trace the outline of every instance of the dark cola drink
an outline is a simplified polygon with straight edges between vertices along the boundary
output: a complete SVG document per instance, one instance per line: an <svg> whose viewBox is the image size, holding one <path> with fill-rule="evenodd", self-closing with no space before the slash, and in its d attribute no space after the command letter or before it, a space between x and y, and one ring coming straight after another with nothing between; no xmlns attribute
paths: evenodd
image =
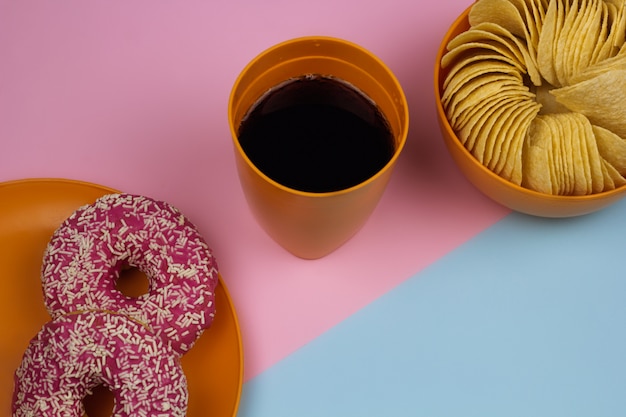
<svg viewBox="0 0 626 417"><path fill-rule="evenodd" d="M278 183L296 190L319 193L338 191L352 187L372 177L388 163L394 152L394 137L386 119L374 102L353 86L337 78L318 75L308 75L289 80L271 89L253 105L239 127L238 139L246 155L259 170Z"/></svg>

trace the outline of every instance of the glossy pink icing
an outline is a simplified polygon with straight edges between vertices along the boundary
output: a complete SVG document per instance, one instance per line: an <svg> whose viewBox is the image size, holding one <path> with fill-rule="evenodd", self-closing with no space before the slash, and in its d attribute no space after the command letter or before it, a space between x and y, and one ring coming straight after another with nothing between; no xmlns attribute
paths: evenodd
<svg viewBox="0 0 626 417"><path fill-rule="evenodd" d="M42 276L45 305L53 318L76 311L107 310L127 315L145 324L166 341L180 354L187 352L202 333L212 322L215 313L214 290L218 281L217 264L210 249L195 227L179 210L167 203L142 196L127 194L111 194L99 198L95 203L79 208L55 231L45 251L42 268ZM125 295L115 288L121 269L128 266L136 267L146 274L150 282L148 292L136 298Z"/></svg>
<svg viewBox="0 0 626 417"><path fill-rule="evenodd" d="M37 416L42 417L81 417L84 412L83 399L95 387L102 384L112 392L115 398L113 415L121 417L132 416L186 416L188 396L187 382L180 363L180 357L171 350L170 346L143 326L125 316L103 312L87 312L61 316L45 324L40 331L31 341L15 374L15 384L12 407L13 417Z"/></svg>

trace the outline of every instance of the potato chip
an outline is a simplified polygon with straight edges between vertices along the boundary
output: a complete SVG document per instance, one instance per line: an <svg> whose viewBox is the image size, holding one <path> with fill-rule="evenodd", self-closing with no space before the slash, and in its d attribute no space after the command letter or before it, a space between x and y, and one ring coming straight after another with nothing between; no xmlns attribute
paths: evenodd
<svg viewBox="0 0 626 417"><path fill-rule="evenodd" d="M584 159L587 155L587 151L583 153L583 149L586 149L586 142L576 129L576 124L571 125L574 130L571 136L571 150L572 164L574 183L572 190L572 195L586 195L592 193L592 183L591 176Z"/></svg>
<svg viewBox="0 0 626 417"><path fill-rule="evenodd" d="M517 119L517 115L529 105L535 104L533 101L524 99L519 97L512 100L508 106L504 107L499 119L495 121L490 131L485 139L485 143L483 157L483 164L492 170L499 160L504 142L509 142L513 140L512 133L516 130L513 124Z"/></svg>
<svg viewBox="0 0 626 417"><path fill-rule="evenodd" d="M471 28L469 30L458 35L448 43L448 51L442 58L442 67L445 68L455 59L457 55L469 49L490 49L517 62L521 68L524 68L526 63L525 55L520 48L520 41L515 38L515 41L509 38L503 37L491 31L493 29L492 24L487 24L490 30L483 30L487 28L482 24Z"/></svg>
<svg viewBox="0 0 626 417"><path fill-rule="evenodd" d="M458 90L453 94L443 103L446 114L451 124L456 125L459 117L476 106L480 106L485 99L496 92L501 88L505 89L512 88L512 85L517 85L510 81L501 80L496 76L490 74L473 79L460 86Z"/></svg>
<svg viewBox="0 0 626 417"><path fill-rule="evenodd" d="M509 79L512 77L517 80L520 85L524 84L520 75L507 64L496 61L486 60L482 60L463 67L455 71L447 80L442 98L443 103L448 103L453 96L457 94L464 85L473 80L489 74L506 74L503 78Z"/></svg>
<svg viewBox="0 0 626 417"><path fill-rule="evenodd" d="M554 86L560 86L564 85L562 81L563 74L564 49L566 42L566 38L571 22L571 17L575 16L575 13L570 14L570 0L553 0L556 5L556 30L552 47L553 59L552 64L554 67L555 73L557 80Z"/></svg>
<svg viewBox="0 0 626 417"><path fill-rule="evenodd" d="M508 115L513 108L519 104L518 100L514 100L499 106L487 115L479 130L475 134L474 142L472 147L470 150L476 159L483 164L486 164L491 156L492 150L489 151L489 155L487 158L487 143L489 142L489 138L503 137L503 132L500 130L502 121L509 116Z"/></svg>
<svg viewBox="0 0 626 417"><path fill-rule="evenodd" d="M442 66L446 68L454 58L454 54L458 54L462 50L471 46L475 48L483 44L489 45L493 48L497 47L503 55L515 60L524 66L532 82L539 86L541 79L535 60L528 51L527 46L522 41L509 31L501 26L493 23L481 23L458 35L448 43L448 48L449 52L444 55L442 59Z"/></svg>
<svg viewBox="0 0 626 417"><path fill-rule="evenodd" d="M535 53L536 53L543 22L547 5L547 0L545 3L539 0L510 0L512 4L514 4L524 18Z"/></svg>
<svg viewBox="0 0 626 417"><path fill-rule="evenodd" d="M572 137L575 141L572 145L574 158L572 167L574 171L575 186L571 193L575 195L584 195L603 191L603 178L602 159L599 153L591 123L586 117L578 113L566 113L571 125Z"/></svg>
<svg viewBox="0 0 626 417"><path fill-rule="evenodd" d="M581 20L578 29L570 39L570 43L571 52L574 56L568 74L568 82L571 83L574 76L584 70L592 64L591 60L595 47L598 42L602 21L602 3L594 0L586 0L586 6L584 10L584 16Z"/></svg>
<svg viewBox="0 0 626 417"><path fill-rule="evenodd" d="M620 47L620 48L616 55L617 56L621 55L626 54L626 40Z"/></svg>
<svg viewBox="0 0 626 417"><path fill-rule="evenodd" d="M555 36L553 47L553 64L557 82L555 85L560 86L568 85L567 74L568 68L568 64L572 59L568 47L570 44L570 34L573 32L575 36L579 35L572 31L576 29L577 18L580 14L578 12L579 7L578 0L573 0L571 7L568 0L561 1L553 0L557 2L557 11L560 10L563 15L563 21L561 26L557 29L558 35Z"/></svg>
<svg viewBox="0 0 626 417"><path fill-rule="evenodd" d="M602 167L604 175L604 191L608 191L621 186L626 185L626 180L609 162L602 158Z"/></svg>
<svg viewBox="0 0 626 417"><path fill-rule="evenodd" d="M573 137L577 139L573 144L573 150L575 175L577 183L577 190L576 194L581 195L594 193L594 180L591 167L592 163L590 158L595 157L597 158L597 154L590 154L588 148L588 144L594 140L593 133L589 131L587 126L589 123L587 119L582 116L575 113L570 113L571 120L573 128ZM601 178L601 173L597 172L598 178Z"/></svg>
<svg viewBox="0 0 626 417"><path fill-rule="evenodd" d="M530 189L547 194L553 194L553 175L550 171L550 167L554 166L551 156L550 150L552 146L552 131L550 126L542 116L538 116L530 124L526 138L524 142L523 159L523 178L522 185Z"/></svg>
<svg viewBox="0 0 626 417"><path fill-rule="evenodd" d="M546 121L550 126L552 133L552 144L551 151L553 190L553 194L562 195L568 195L573 187L574 181L571 170L571 159L567 151L570 146L571 138L571 130L569 130L567 113L546 115Z"/></svg>
<svg viewBox="0 0 626 417"><path fill-rule="evenodd" d="M469 21L472 26L477 26L481 24L495 24L501 27L510 33L524 40L526 44L526 50L528 53L525 57L526 66L532 82L536 85L541 85L542 79L538 71L537 54L537 50L539 42L541 24L543 19L541 15L541 8L535 0L529 0L528 2L524 0L481 0L476 2L470 11L469 16Z"/></svg>
<svg viewBox="0 0 626 417"><path fill-rule="evenodd" d="M587 160L589 164L589 168L592 181L592 193L600 192L603 191L603 172L601 158L593 130L591 129L591 134L587 133L584 136L587 154ZM586 118L585 119L589 127L586 126L585 129L590 129L590 124ZM585 116L580 115L581 119Z"/></svg>
<svg viewBox="0 0 626 417"><path fill-rule="evenodd" d="M489 31L505 39L509 39L514 42L521 52L523 58L523 62L526 66L526 72L534 85L541 85L542 81L538 68L535 51L529 51L527 44L525 45L509 31L498 25L491 23L483 23L475 27L487 31Z"/></svg>
<svg viewBox="0 0 626 417"><path fill-rule="evenodd" d="M585 115L592 123L605 128L615 133L621 137L626 137L626 93L626 70L617 70L603 73L593 78L573 85L552 90L551 94L555 96L557 101L572 111Z"/></svg>
<svg viewBox="0 0 626 417"><path fill-rule="evenodd" d="M569 85L572 77L586 67L592 64L592 58L597 52L598 37L601 33L603 22L602 3L595 0L554 0L550 5L540 38L540 45L538 49L538 59L539 71L551 85L559 87Z"/></svg>
<svg viewBox="0 0 626 417"><path fill-rule="evenodd" d="M571 148L566 151L570 152L572 159L572 169L574 181L574 185L571 190L571 194L576 195L586 195L594 192L593 180L591 166L592 162L589 158L596 158L594 169L599 159L599 155L597 152L589 153L588 148L588 143L594 142L594 135L589 121L582 115L575 113L566 113L570 123L571 135ZM596 176L600 176L600 172L596 172Z"/></svg>
<svg viewBox="0 0 626 417"><path fill-rule="evenodd" d="M538 69L542 77L551 85L557 85L557 78L553 62L554 52L553 46L557 37L557 31L559 28L557 25L557 6L558 0L551 0L547 9L544 20L537 50L537 55Z"/></svg>
<svg viewBox="0 0 626 417"><path fill-rule="evenodd" d="M515 35L524 38L529 38L528 28L518 9L512 3L507 0L481 0L476 2L470 10L468 17L470 25L474 27L482 23L493 23L501 26Z"/></svg>
<svg viewBox="0 0 626 417"><path fill-rule="evenodd" d="M572 177L572 160L570 151L571 147L571 132L568 117L568 113L558 113L549 116L548 121L552 131L552 162L555 174L553 181L555 188L554 194L563 195L567 195L571 193L575 181Z"/></svg>
<svg viewBox="0 0 626 417"><path fill-rule="evenodd" d="M523 91L519 91L515 89L505 89L495 93L479 105L472 106L465 109L457 115L454 125L451 123L454 129L459 130L465 127L468 123L473 124L475 120L485 113L492 112L497 107L505 104L511 101L521 101L525 100L534 103L533 98L534 96L529 92Z"/></svg>
<svg viewBox="0 0 626 417"><path fill-rule="evenodd" d="M609 163L614 166L621 175L626 175L626 140L625 140L612 132L599 126L594 125L592 128L600 155Z"/></svg>
<svg viewBox="0 0 626 417"><path fill-rule="evenodd" d="M524 73L525 69L522 54L518 55L509 49L499 41L487 40L463 43L450 48L447 53L443 56L441 62L442 68L447 68L462 57L469 55L478 55L488 53L490 51L494 52L513 64L517 68Z"/></svg>
<svg viewBox="0 0 626 417"><path fill-rule="evenodd" d="M610 16L608 4L604 1L599 2L600 12L601 13L599 18L600 22L600 29L595 40L595 44L593 52L591 57L590 64L593 65L605 59L600 56L604 42L606 39L609 29L609 16Z"/></svg>
<svg viewBox="0 0 626 417"><path fill-rule="evenodd" d="M606 1L601 1L600 4L601 13L600 18L600 32L598 33L598 37L594 39L595 45L593 52L591 56L591 63L592 65L602 61L608 57L604 57L600 54L603 52L603 47L610 30L611 26L609 19L611 17L611 13L609 7L615 8L615 6L609 6Z"/></svg>
<svg viewBox="0 0 626 417"><path fill-rule="evenodd" d="M570 80L571 84L575 84L587 80L594 78L604 73L619 70L626 70L626 54L619 54L615 56L580 70L577 74L573 75Z"/></svg>
<svg viewBox="0 0 626 417"><path fill-rule="evenodd" d="M532 96L527 91L521 90L519 86L502 86L500 90L492 94L484 95L480 101L474 101L473 98L469 98L456 108L459 110L457 121L458 126L457 131L462 138L470 138L474 136L470 132L480 128L480 124L488 114L494 112L501 106L505 105L511 101L515 101L524 99L528 100L532 100ZM473 147L473 140L465 143L468 148Z"/></svg>
<svg viewBox="0 0 626 417"><path fill-rule="evenodd" d="M558 113L560 114L540 115L534 119L528 132L524 149L524 179L523 184L536 191L547 192L549 186L551 194L560 195L585 195L602 191L604 187L604 177L601 158L597 150L592 148L594 137L591 125L584 116L574 113ZM540 163L545 163L543 173L540 168Z"/></svg>
<svg viewBox="0 0 626 417"><path fill-rule="evenodd" d="M504 176L511 182L517 185L521 185L522 181L523 170L521 158L521 146L523 145L523 141L519 136L519 140L514 143L515 154L515 158L512 159L513 164L514 164L511 171L510 176Z"/></svg>
<svg viewBox="0 0 626 417"><path fill-rule="evenodd" d="M596 59L599 61L615 56L619 51L624 42L624 33L626 30L626 13L625 6L623 1L609 2L604 1L607 3L608 21L610 25L608 31L605 41L603 42Z"/></svg>
<svg viewBox="0 0 626 417"><path fill-rule="evenodd" d="M603 185L603 191L609 191L614 189L615 187L615 183L612 178L614 176L614 172L610 172L608 168L612 166L605 160L602 160L602 167L604 184Z"/></svg>
<svg viewBox="0 0 626 417"><path fill-rule="evenodd" d="M514 85L508 86L494 81L491 86L487 84L477 91L463 103L457 107L458 111L467 110L478 107L481 111L476 111L470 122L458 130L458 134L465 146L470 150L474 147L474 141L477 136L473 133L481 128L487 117L506 101L506 97L514 97L518 96L519 86ZM497 98L497 105L490 106L489 103ZM489 90L491 91L481 91L483 90Z"/></svg>
<svg viewBox="0 0 626 417"><path fill-rule="evenodd" d="M578 73L586 67L590 65L590 58L596 45L600 22L599 5L601 3L596 0L580 0L578 11L570 9L569 15L574 15L566 37L563 38L564 45L562 59L563 61L562 85L569 85L574 74ZM592 41L587 41L588 37Z"/></svg>
<svg viewBox="0 0 626 417"><path fill-rule="evenodd" d="M470 72L477 71L482 71L482 73L491 72L504 72L518 77L522 81L521 72L522 68L516 67L514 62L506 57L492 51L486 50L481 51L473 51L466 56L461 57L450 65L448 72L443 84L444 94L453 80L457 83L462 82L467 78ZM479 70L475 65L480 65L484 67Z"/></svg>
<svg viewBox="0 0 626 417"><path fill-rule="evenodd" d="M620 187L626 185L626 177L622 175L615 169L613 170L609 170L609 171L614 182L615 188ZM607 161L607 165L610 167L611 166Z"/></svg>
<svg viewBox="0 0 626 417"><path fill-rule="evenodd" d="M494 151L494 155L489 163L489 168L502 177L511 181L515 177L519 177L519 181L513 181L519 185L521 182L521 175L514 173L518 164L521 168L522 162L522 153L523 145L526 135L531 123L537 115L540 107L537 103L530 101L524 101L518 108L516 114L511 117L511 126L507 131L507 138L499 143L499 148Z"/></svg>
<svg viewBox="0 0 626 417"><path fill-rule="evenodd" d="M614 25L614 29L613 46L616 48L620 48L624 43L626 39L626 2L622 0L614 0L610 2L615 5L616 9L616 24Z"/></svg>
<svg viewBox="0 0 626 417"><path fill-rule="evenodd" d="M519 104L508 117L508 120L503 124L502 133L495 138L492 148L491 157L487 162L488 167L504 178L518 185L521 185L522 177L522 153L523 143L528 127L530 123L537 113L537 104L533 102L525 101Z"/></svg>
<svg viewBox="0 0 626 417"><path fill-rule="evenodd" d="M482 23L489 23L498 25L515 35L525 40L527 48L531 57L536 57L534 41L536 36L531 35L528 24L524 18L528 16L523 16L518 8L508 0L480 0L474 4L469 13L468 17L471 26L476 26Z"/></svg>
<svg viewBox="0 0 626 417"><path fill-rule="evenodd" d="M485 74L470 81L462 85L444 104L448 118L454 123L457 117L470 108L481 105L484 101L491 97L498 92L505 92L512 91L516 94L518 91L522 91L526 88L514 77L497 74Z"/></svg>

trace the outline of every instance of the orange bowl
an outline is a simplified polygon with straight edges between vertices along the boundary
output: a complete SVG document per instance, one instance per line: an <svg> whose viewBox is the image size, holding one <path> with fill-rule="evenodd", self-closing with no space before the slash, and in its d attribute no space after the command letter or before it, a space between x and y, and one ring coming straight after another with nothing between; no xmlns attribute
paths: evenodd
<svg viewBox="0 0 626 417"><path fill-rule="evenodd" d="M582 215L594 212L604 208L622 199L626 194L626 186L622 186L613 190L584 196L561 196L545 194L516 185L499 176L480 163L463 145L448 122L441 100L443 82L447 75L447 71L441 67L441 60L446 51L447 44L457 35L469 29L468 15L471 5L452 24L442 41L438 51L434 72L434 86L438 120L444 142L454 161L460 170L465 176L477 189L496 202L513 210L524 213L544 217L570 217Z"/></svg>

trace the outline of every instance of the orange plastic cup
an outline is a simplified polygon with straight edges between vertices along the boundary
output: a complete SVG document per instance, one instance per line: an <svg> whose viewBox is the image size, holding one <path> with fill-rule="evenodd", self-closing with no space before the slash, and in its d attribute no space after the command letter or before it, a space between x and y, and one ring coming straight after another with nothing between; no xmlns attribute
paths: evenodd
<svg viewBox="0 0 626 417"><path fill-rule="evenodd" d="M340 39L325 37L304 37L287 41L274 46L261 53L244 68L233 86L229 103L228 114L231 132L235 148L236 164L241 185L251 211L261 226L277 243L296 256L307 259L321 258L338 248L356 234L370 216L382 196L398 157L405 144L408 130L408 108L405 96L399 82L383 62L370 52L352 43ZM264 174L250 160L240 145L237 134L240 123L252 105L268 90L286 80L307 74L331 75L348 82L370 97L379 107L389 122L395 141L395 151L389 162L377 173L365 181L353 187L337 191L317 193L300 191L281 185Z"/></svg>

